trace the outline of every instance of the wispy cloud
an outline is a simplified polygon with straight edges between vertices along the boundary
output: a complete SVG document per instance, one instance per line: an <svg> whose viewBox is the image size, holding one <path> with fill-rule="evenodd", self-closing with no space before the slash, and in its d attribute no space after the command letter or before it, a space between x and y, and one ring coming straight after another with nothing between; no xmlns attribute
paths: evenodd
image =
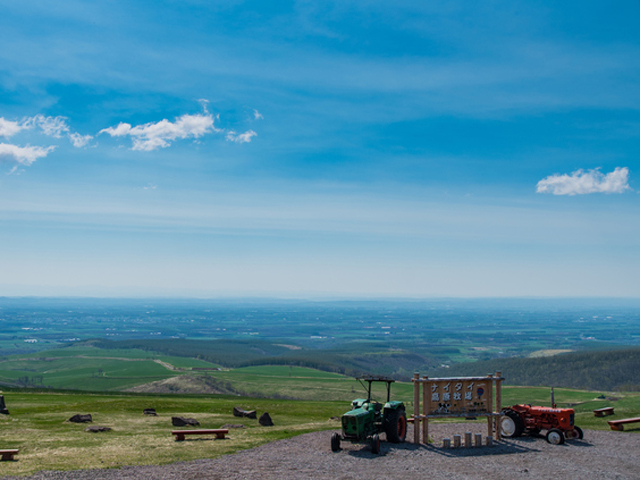
<svg viewBox="0 0 640 480"><path fill-rule="evenodd" d="M598 193L622 193L630 189L628 183L629 171L627 167L616 167L614 171L604 175L599 169L594 169L586 171L581 169L574 172L570 175L566 174L556 174L545 178L537 183L537 193L551 193L555 195L572 195Z"/></svg>
<svg viewBox="0 0 640 480"><path fill-rule="evenodd" d="M254 120L264 119L262 118L264 118L262 114L256 109L255 108L253 112L254 116Z"/></svg>
<svg viewBox="0 0 640 480"><path fill-rule="evenodd" d="M226 134L226 140L231 141L237 143L247 143L251 142L253 136L258 136L256 132L252 130L249 130L241 134L237 134L232 130Z"/></svg>
<svg viewBox="0 0 640 480"><path fill-rule="evenodd" d="M41 114L36 115L36 116L25 119L22 124L26 128L39 128L45 135L56 138L61 138L63 134L68 133L70 130L66 122L66 118L61 116L53 117L46 117Z"/></svg>
<svg viewBox="0 0 640 480"><path fill-rule="evenodd" d="M68 136L74 147L79 148L86 146L93 138L93 136L89 135L84 135L84 136L77 133L70 133Z"/></svg>
<svg viewBox="0 0 640 480"><path fill-rule="evenodd" d="M18 122L14 121L7 120L0 116L0 136L8 138L16 134L27 127L26 127Z"/></svg>
<svg viewBox="0 0 640 480"><path fill-rule="evenodd" d="M174 122L164 119L156 123L149 123L132 127L130 124L122 122L115 127L111 127L101 130L99 134L106 133L113 137L131 136L133 144L132 150L152 151L161 148L167 148L175 139L197 138L201 137L210 132L220 132L221 130L214 127L214 118L210 113L192 115L186 114L176 118Z"/></svg>
<svg viewBox="0 0 640 480"><path fill-rule="evenodd" d="M66 135L74 146L78 148L85 146L93 137L90 135L81 135L77 132L73 132L67 123L67 118L62 116L50 117L39 114L32 117L26 117L19 121L13 121L0 117L0 136L8 138L13 136L23 130L38 130L43 134L47 136L59 139Z"/></svg>
<svg viewBox="0 0 640 480"><path fill-rule="evenodd" d="M53 146L46 147L32 146L28 146L22 147L12 144L0 143L0 160L14 162L24 166L29 166L35 162L39 158L45 157L57 147Z"/></svg>

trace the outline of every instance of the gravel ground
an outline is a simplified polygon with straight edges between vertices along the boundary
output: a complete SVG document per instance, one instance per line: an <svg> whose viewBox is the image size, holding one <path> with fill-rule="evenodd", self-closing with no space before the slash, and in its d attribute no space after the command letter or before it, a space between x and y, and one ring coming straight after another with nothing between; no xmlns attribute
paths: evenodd
<svg viewBox="0 0 640 480"><path fill-rule="evenodd" d="M201 460L162 466L140 466L106 470L90 470L67 472L41 472L26 479L32 480L108 480L123 479L138 480L253 479L268 480L309 479L336 479L340 480L363 479L494 479L640 479L640 435L624 432L594 431L586 430L584 440L573 440L559 446L550 445L542 438L525 437L497 442L493 447L448 449L441 448L443 438L459 434L463 436L466 431L486 435L485 424L430 424L430 434L435 440L435 446L416 446L410 443L396 444L382 442L380 455L373 455L367 446L343 442L341 451L334 453L330 450L331 432L318 432L272 443L253 449L211 460ZM408 440L414 436L410 428Z"/></svg>

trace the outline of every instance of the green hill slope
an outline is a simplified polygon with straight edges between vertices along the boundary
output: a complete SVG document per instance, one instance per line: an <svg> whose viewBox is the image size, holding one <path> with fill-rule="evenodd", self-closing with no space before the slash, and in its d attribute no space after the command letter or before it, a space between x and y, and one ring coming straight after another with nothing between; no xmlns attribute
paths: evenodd
<svg viewBox="0 0 640 480"><path fill-rule="evenodd" d="M593 390L618 391L640 391L640 348L607 351L596 351L558 354L550 357L497 359L457 365L430 371L430 376L452 376L483 375L489 372L501 371L508 385L552 386Z"/></svg>

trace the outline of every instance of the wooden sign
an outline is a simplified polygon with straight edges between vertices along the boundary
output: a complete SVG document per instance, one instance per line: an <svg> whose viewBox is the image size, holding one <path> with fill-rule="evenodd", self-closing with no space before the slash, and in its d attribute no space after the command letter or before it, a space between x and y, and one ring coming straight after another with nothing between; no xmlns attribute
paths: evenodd
<svg viewBox="0 0 640 480"><path fill-rule="evenodd" d="M426 414L431 417L446 417L454 415L469 416L476 416L490 413L490 407L488 399L492 397L493 393L493 381L485 379L480 380L454 379L432 379L426 381L427 394L430 395L429 407Z"/></svg>
<svg viewBox="0 0 640 480"><path fill-rule="evenodd" d="M503 379L498 371L496 374L482 377L429 378L425 376L420 378L418 373L414 374L414 413L413 417L414 425L414 443L420 444L421 433L426 444L428 438L428 421L432 418L438 418L461 417L465 418L482 417L487 417L487 436L491 437L499 431L499 420L501 413L501 384Z"/></svg>

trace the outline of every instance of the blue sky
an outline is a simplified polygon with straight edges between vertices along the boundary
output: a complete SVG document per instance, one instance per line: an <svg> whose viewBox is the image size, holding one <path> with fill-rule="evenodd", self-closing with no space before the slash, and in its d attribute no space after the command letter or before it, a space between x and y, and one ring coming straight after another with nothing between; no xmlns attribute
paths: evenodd
<svg viewBox="0 0 640 480"><path fill-rule="evenodd" d="M301 2L199 1L0 2L0 295L371 297L494 296L639 296L640 259L639 157L640 135L640 3L620 1L613 10L606 2L387 2L377 1Z"/></svg>

